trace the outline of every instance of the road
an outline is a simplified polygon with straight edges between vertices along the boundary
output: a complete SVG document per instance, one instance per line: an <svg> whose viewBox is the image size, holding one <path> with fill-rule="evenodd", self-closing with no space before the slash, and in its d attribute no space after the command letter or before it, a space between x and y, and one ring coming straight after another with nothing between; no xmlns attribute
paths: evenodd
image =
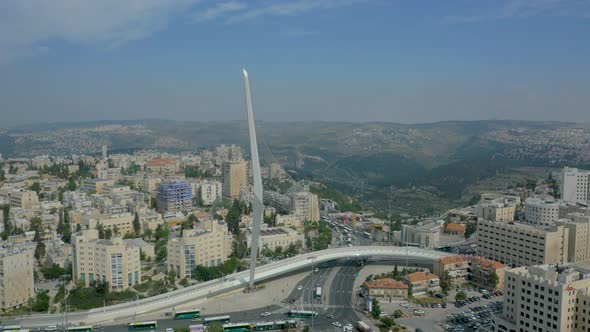
<svg viewBox="0 0 590 332"><path fill-rule="evenodd" d="M314 310L320 314L315 320L299 320L306 325L313 326L313 331L342 331L332 325L333 320L343 324L350 323L354 325L358 320L356 313L352 307L353 285L357 272L356 261L343 261L339 267L339 263L323 264L317 268L317 272L311 273L303 279L300 283L296 284L286 300L295 300L294 304L281 306L275 305L245 311L220 313L214 316L230 315L232 322L257 322L283 320L287 318L286 314L290 309L299 310ZM192 323L188 320L160 319L158 323L158 332L169 328L187 327ZM106 331L122 332L127 331L126 325L105 326ZM328 293L324 291L322 299L315 298L315 290L318 285L324 290L329 289ZM262 312L270 312L271 316L261 317ZM327 318L330 314L334 319ZM333 274L333 279L329 278Z"/></svg>

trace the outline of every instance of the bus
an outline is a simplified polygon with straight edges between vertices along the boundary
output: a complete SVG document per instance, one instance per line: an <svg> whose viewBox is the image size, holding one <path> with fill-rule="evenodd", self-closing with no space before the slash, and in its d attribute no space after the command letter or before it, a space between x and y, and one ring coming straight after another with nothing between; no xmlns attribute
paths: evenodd
<svg viewBox="0 0 590 332"><path fill-rule="evenodd" d="M66 330L69 332L71 331L80 332L94 332L94 328L91 326L79 326L77 327L70 327Z"/></svg>
<svg viewBox="0 0 590 332"><path fill-rule="evenodd" d="M0 327L0 331L10 331L15 330L13 331L18 331L22 329L22 325L9 325L11 326L6 326Z"/></svg>
<svg viewBox="0 0 590 332"><path fill-rule="evenodd" d="M280 330L293 329L297 327L297 324L295 320L291 320L287 321L280 321L261 323L257 323L254 328L254 331L263 331Z"/></svg>
<svg viewBox="0 0 590 332"><path fill-rule="evenodd" d="M207 317L203 319L203 324L207 325L208 324L214 322L218 322L222 324L225 324L230 323L230 318L231 317L228 315L223 316Z"/></svg>
<svg viewBox="0 0 590 332"><path fill-rule="evenodd" d="M254 325L249 323L230 323L228 324L224 324L223 327L223 331L226 332L251 332L254 327Z"/></svg>
<svg viewBox="0 0 590 332"><path fill-rule="evenodd" d="M28 329L21 329L23 328L17 329L7 329L5 328L1 331L6 332L30 332L30 330Z"/></svg>
<svg viewBox="0 0 590 332"><path fill-rule="evenodd" d="M316 287L315 293L314 295L316 299L321 299L322 295L322 288L320 287Z"/></svg>
<svg viewBox="0 0 590 332"><path fill-rule="evenodd" d="M314 311L296 310L292 310L288 312L288 316L296 318L314 318L318 316L318 313Z"/></svg>
<svg viewBox="0 0 590 332"><path fill-rule="evenodd" d="M153 330L157 329L158 323L157 325L157 321L147 321L143 322L137 322L131 323L127 326L129 331L143 330Z"/></svg>
<svg viewBox="0 0 590 332"><path fill-rule="evenodd" d="M178 320L181 319L190 319L199 318L200 316L200 311L199 309L195 309L193 310L189 310L179 311L175 312L174 317L174 319Z"/></svg>

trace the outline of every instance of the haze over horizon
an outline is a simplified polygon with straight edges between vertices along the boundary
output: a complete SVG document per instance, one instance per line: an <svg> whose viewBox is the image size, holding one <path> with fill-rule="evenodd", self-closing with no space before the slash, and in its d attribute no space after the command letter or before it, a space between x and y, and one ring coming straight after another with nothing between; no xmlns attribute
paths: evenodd
<svg viewBox="0 0 590 332"><path fill-rule="evenodd" d="M426 123L453 120L513 119L522 120L589 122L590 45L587 41L590 19L590 2L573 0L507 0L488 2L461 0L442 2L435 1L333 0L222 1L202 0L57 1L41 0L33 2L9 0L0 2L0 127L36 123L155 118L210 121L241 120L245 118L240 67L244 64L250 72L255 114L260 121L316 121Z"/></svg>

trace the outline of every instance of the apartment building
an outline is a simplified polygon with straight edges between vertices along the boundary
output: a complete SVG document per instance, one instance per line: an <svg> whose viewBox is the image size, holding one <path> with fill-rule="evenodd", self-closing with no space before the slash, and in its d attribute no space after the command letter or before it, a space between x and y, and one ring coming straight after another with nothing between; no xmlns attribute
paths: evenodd
<svg viewBox="0 0 590 332"><path fill-rule="evenodd" d="M489 204L482 204L478 205L477 210L477 216L482 219L500 222L505 222L514 220L516 208L516 204L494 203Z"/></svg>
<svg viewBox="0 0 590 332"><path fill-rule="evenodd" d="M32 209L39 206L38 194L34 191L23 189L6 188L2 188L0 191L0 199L1 199L9 203L11 207L16 207L26 209Z"/></svg>
<svg viewBox="0 0 590 332"><path fill-rule="evenodd" d="M525 218L528 223L536 225L550 225L555 221L559 219L559 214L560 206L559 202L552 200L546 200L538 198L526 198L524 206Z"/></svg>
<svg viewBox="0 0 590 332"><path fill-rule="evenodd" d="M225 222L216 220L201 221L201 228L185 229L180 237L171 237L168 242L167 246L168 252L168 263L167 267L168 271L175 270L176 276L181 279L193 277L194 270L197 265L212 267L221 265L231 254L233 238L232 234L228 231L228 227Z"/></svg>
<svg viewBox="0 0 590 332"><path fill-rule="evenodd" d="M442 278L447 272L452 279L454 285L461 285L467 282L472 282L481 288L492 289L502 289L504 281L504 274L507 267L505 264L479 256L454 255L440 258L435 260L433 266L433 273ZM493 286L490 275L495 274L498 278L498 283Z"/></svg>
<svg viewBox="0 0 590 332"><path fill-rule="evenodd" d="M108 282L110 289L114 291L118 291L126 289L140 283L141 279L140 248L132 243L119 237L116 237L109 240L99 239L97 230L85 230L72 235L73 255L73 262L72 267L75 280L83 281L87 288L97 282Z"/></svg>
<svg viewBox="0 0 590 332"><path fill-rule="evenodd" d="M222 183L217 181L201 181L197 183L197 196L201 205L208 206L212 205L216 201L222 199Z"/></svg>
<svg viewBox="0 0 590 332"><path fill-rule="evenodd" d="M411 287L413 296L418 296L423 295L431 291L433 292L437 292L441 290L440 285L440 280L438 276L434 274L426 272L415 272L405 276L401 281L410 287Z"/></svg>
<svg viewBox="0 0 590 332"><path fill-rule="evenodd" d="M10 246L0 248L0 309L6 311L27 304L30 298L34 298L34 280L33 276L34 256L34 247L28 246Z"/></svg>
<svg viewBox="0 0 590 332"><path fill-rule="evenodd" d="M293 214L289 214L287 215L276 215L275 220L277 226L284 226L293 227L297 229L303 229L304 225L304 221L300 219L300 218Z"/></svg>
<svg viewBox="0 0 590 332"><path fill-rule="evenodd" d="M575 263L590 261L590 217L579 213L572 214L569 214L567 219L558 219L555 223L562 226L568 230L568 244L567 248L568 262Z"/></svg>
<svg viewBox="0 0 590 332"><path fill-rule="evenodd" d="M562 171L561 175L560 188L561 199L566 202L578 204L588 205L590 198L590 171L586 170L580 170L576 168L571 168L565 167Z"/></svg>
<svg viewBox="0 0 590 332"><path fill-rule="evenodd" d="M112 230L114 235L124 236L127 234L134 232L133 225L134 215L130 213L126 212L125 213L109 214L98 214L82 215L79 223L80 223L83 229L96 229L99 223L102 226L104 230L108 229Z"/></svg>
<svg viewBox="0 0 590 332"><path fill-rule="evenodd" d="M467 282L469 278L470 268L469 256L459 255L454 255L452 256L448 256L436 259L433 264L433 273L442 278L448 273L452 280L454 285L461 285Z"/></svg>
<svg viewBox="0 0 590 332"><path fill-rule="evenodd" d="M157 194L157 205L158 209L161 213L185 211L192 209L192 188L188 182L180 181L178 182L169 182L160 184Z"/></svg>
<svg viewBox="0 0 590 332"><path fill-rule="evenodd" d="M440 246L440 239L441 225L435 222L435 223L424 224L422 225L408 225L406 224L402 225L401 235L401 239L403 243L409 244L416 245L421 248L430 249L436 248Z"/></svg>
<svg viewBox="0 0 590 332"><path fill-rule="evenodd" d="M157 174L166 176L174 174L179 171L179 164L176 160L170 159L154 159L146 162L145 166L148 173L153 174Z"/></svg>
<svg viewBox="0 0 590 332"><path fill-rule="evenodd" d="M409 286L402 282L397 281L391 278L383 278L370 281L366 281L364 284L370 298L377 298L383 301L387 301L391 302L393 299L400 298L407 298Z"/></svg>
<svg viewBox="0 0 590 332"><path fill-rule="evenodd" d="M569 239L568 229L561 225L539 226L510 222L496 222L483 220L478 222L478 228L476 236L478 245L477 250L477 255L487 258L515 267L520 266L529 266L543 264L562 264L567 262L568 241Z"/></svg>
<svg viewBox="0 0 590 332"><path fill-rule="evenodd" d="M273 251L280 247L284 249L293 244L297 244L299 241L302 245L304 243L304 239L303 235L292 229L287 227L267 227L260 230L259 245L259 250L269 250ZM247 245L249 247L251 246L252 234L248 233L246 237Z"/></svg>
<svg viewBox="0 0 590 332"><path fill-rule="evenodd" d="M504 309L502 314L494 317L494 330L500 332L526 332L530 331L541 332L585 332L590 331L590 298L587 293L590 286L590 271L576 266L548 265L536 265L538 266L522 267L508 270L505 276Z"/></svg>
<svg viewBox="0 0 590 332"><path fill-rule="evenodd" d="M84 180L82 186L83 191L87 192L88 193L92 193L101 194L104 186L114 186L115 184L115 180L111 179L91 178Z"/></svg>
<svg viewBox="0 0 590 332"><path fill-rule="evenodd" d="M471 256L469 260L470 264L470 273L469 278L471 282L475 283L478 287L487 289L498 290L503 289L504 285L504 277L507 266L499 262L479 256ZM495 274L497 283L493 284L491 276Z"/></svg>
<svg viewBox="0 0 590 332"><path fill-rule="evenodd" d="M238 199L240 195L240 191L247 186L248 182L247 177L247 171L246 162L242 160L238 161L232 161L224 163L222 167L223 175L223 196L230 199Z"/></svg>
<svg viewBox="0 0 590 332"><path fill-rule="evenodd" d="M291 196L291 200L290 209L291 213L301 220L306 221L317 222L319 219L319 203L318 196L308 191L304 191L295 193Z"/></svg>

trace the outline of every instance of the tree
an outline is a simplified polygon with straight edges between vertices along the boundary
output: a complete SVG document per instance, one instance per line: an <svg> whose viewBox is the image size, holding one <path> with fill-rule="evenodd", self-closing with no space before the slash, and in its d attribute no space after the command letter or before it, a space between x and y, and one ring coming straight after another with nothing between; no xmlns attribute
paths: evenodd
<svg viewBox="0 0 590 332"><path fill-rule="evenodd" d="M393 278L396 279L398 277L399 273L397 263L394 267L393 274Z"/></svg>
<svg viewBox="0 0 590 332"><path fill-rule="evenodd" d="M477 224L474 222L472 222L468 221L465 226L465 231L464 235L467 240L477 229Z"/></svg>
<svg viewBox="0 0 590 332"><path fill-rule="evenodd" d="M111 228L109 228L104 231L104 238L108 240L109 239L111 239L113 235L113 230L112 232Z"/></svg>
<svg viewBox="0 0 590 332"><path fill-rule="evenodd" d="M456 294L455 299L456 302L461 301L466 299L467 297L466 293L463 291L461 291Z"/></svg>
<svg viewBox="0 0 590 332"><path fill-rule="evenodd" d="M302 330L304 332L311 332L311 330L309 326L305 326Z"/></svg>
<svg viewBox="0 0 590 332"><path fill-rule="evenodd" d="M175 281L177 276L176 271L175 269L170 269L167 276L168 278L168 282L172 285L174 285Z"/></svg>
<svg viewBox="0 0 590 332"><path fill-rule="evenodd" d="M444 293L449 293L447 292L451 289L452 283L452 279L448 271L445 271L444 275L443 276L440 280L440 285L443 292Z"/></svg>
<svg viewBox="0 0 590 332"><path fill-rule="evenodd" d="M41 186L39 182L35 181L28 189L34 191L38 194L39 194L41 190Z"/></svg>
<svg viewBox="0 0 590 332"><path fill-rule="evenodd" d="M46 292L41 292L37 293L36 298L32 307L32 311L39 312L47 312L49 308L49 303L50 299L49 294L48 296Z"/></svg>
<svg viewBox="0 0 590 332"><path fill-rule="evenodd" d="M380 320L384 327L388 329L392 327L395 323L393 319L390 317L382 317Z"/></svg>
<svg viewBox="0 0 590 332"><path fill-rule="evenodd" d="M140 234L141 228L141 226L139 216L137 212L135 212L135 214L133 222L133 227L134 231L136 234Z"/></svg>
<svg viewBox="0 0 590 332"><path fill-rule="evenodd" d="M149 240L150 240L153 235L153 231L151 229L147 228L144 231L144 239Z"/></svg>
<svg viewBox="0 0 590 332"><path fill-rule="evenodd" d="M66 187L68 191L74 191L78 188L77 187L76 183L73 177L71 177L68 179L68 183Z"/></svg>
<svg viewBox="0 0 590 332"><path fill-rule="evenodd" d="M371 316L376 319L380 317L379 316L381 313L379 302L376 298L373 298L372 301Z"/></svg>
<svg viewBox="0 0 590 332"><path fill-rule="evenodd" d="M46 252L46 248L45 244L41 241L40 240L37 244L34 254L34 256L37 260L39 262L41 261L41 257L42 258L45 256Z"/></svg>
<svg viewBox="0 0 590 332"><path fill-rule="evenodd" d="M408 288L408 298L412 298L413 296L413 287L411 283Z"/></svg>
<svg viewBox="0 0 590 332"><path fill-rule="evenodd" d="M217 322L214 322L207 325L207 331L210 332L224 332L222 324Z"/></svg>
<svg viewBox="0 0 590 332"><path fill-rule="evenodd" d="M160 224L159 224L156 229L154 235L155 239L158 241L163 239L167 239L169 235L169 231L167 227Z"/></svg>
<svg viewBox="0 0 590 332"><path fill-rule="evenodd" d="M393 317L397 319L398 318L404 317L403 316L404 314L402 310L398 309L396 309L393 313Z"/></svg>
<svg viewBox="0 0 590 332"><path fill-rule="evenodd" d="M495 271L493 272L488 275L488 281L490 285L493 289L497 289L496 288L499 282L499 278Z"/></svg>
<svg viewBox="0 0 590 332"><path fill-rule="evenodd" d="M96 226L97 232L98 230L98 235L99 239L105 239L105 231L103 226L99 221Z"/></svg>
<svg viewBox="0 0 590 332"><path fill-rule="evenodd" d="M76 232L80 232L82 230L81 225L82 224L76 224Z"/></svg>

